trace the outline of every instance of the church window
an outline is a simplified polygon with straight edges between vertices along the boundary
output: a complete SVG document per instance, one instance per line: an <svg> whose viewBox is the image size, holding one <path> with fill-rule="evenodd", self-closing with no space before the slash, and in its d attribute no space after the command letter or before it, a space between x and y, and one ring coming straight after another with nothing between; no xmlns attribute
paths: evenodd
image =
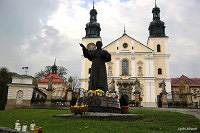
<svg viewBox="0 0 200 133"><path fill-rule="evenodd" d="M117 46L117 51L119 49Z"/></svg>
<svg viewBox="0 0 200 133"><path fill-rule="evenodd" d="M132 47L132 51L134 48L135 47Z"/></svg>
<svg viewBox="0 0 200 133"><path fill-rule="evenodd" d="M160 68L158 68L158 75L162 75L162 69Z"/></svg>
<svg viewBox="0 0 200 133"><path fill-rule="evenodd" d="M159 43L157 46L157 52L161 52L161 47Z"/></svg>
<svg viewBox="0 0 200 133"><path fill-rule="evenodd" d="M124 48L127 48L128 46L127 42L126 44L125 42L123 45Z"/></svg>
<svg viewBox="0 0 200 133"><path fill-rule="evenodd" d="M122 75L128 75L128 67L129 63L128 65L128 60L123 60L122 63Z"/></svg>

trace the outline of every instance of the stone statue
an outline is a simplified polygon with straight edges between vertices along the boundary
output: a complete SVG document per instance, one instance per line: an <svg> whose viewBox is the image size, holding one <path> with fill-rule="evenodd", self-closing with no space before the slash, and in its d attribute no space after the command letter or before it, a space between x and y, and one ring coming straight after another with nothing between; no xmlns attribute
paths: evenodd
<svg viewBox="0 0 200 133"><path fill-rule="evenodd" d="M161 82L162 90L162 91L166 91L165 87L166 85L165 81L164 80Z"/></svg>
<svg viewBox="0 0 200 133"><path fill-rule="evenodd" d="M95 90L100 89L104 91L104 92L108 91L107 75L106 71L106 67L105 62L107 62L111 61L111 56L106 50L102 50L101 47L102 47L102 43L103 42L100 41L96 42L96 44L97 49L95 50L90 50L86 49L86 47L82 44L79 45L82 47L84 57L90 59L88 60L92 61L91 71L90 75L89 90Z"/></svg>
<svg viewBox="0 0 200 133"><path fill-rule="evenodd" d="M111 81L109 84L109 91L111 92L115 92L115 81L113 77Z"/></svg>
<svg viewBox="0 0 200 133"><path fill-rule="evenodd" d="M68 80L69 84L68 82L68 90L72 90L72 84L73 80L71 76L70 77Z"/></svg>
<svg viewBox="0 0 200 133"><path fill-rule="evenodd" d="M140 89L140 82L136 77L136 80L134 84L135 86L135 91L139 91Z"/></svg>

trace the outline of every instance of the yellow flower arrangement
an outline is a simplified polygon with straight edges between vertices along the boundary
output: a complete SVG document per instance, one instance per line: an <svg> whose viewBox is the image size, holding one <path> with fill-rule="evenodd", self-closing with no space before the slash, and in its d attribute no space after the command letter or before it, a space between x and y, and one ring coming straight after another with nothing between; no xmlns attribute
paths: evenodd
<svg viewBox="0 0 200 133"><path fill-rule="evenodd" d="M103 96L104 92L103 90L99 89L95 90L90 90L85 94L88 96L95 96L95 95L99 96Z"/></svg>
<svg viewBox="0 0 200 133"><path fill-rule="evenodd" d="M76 108L76 109L88 107L88 105L82 105L78 106L74 105L76 106L71 106L72 108Z"/></svg>

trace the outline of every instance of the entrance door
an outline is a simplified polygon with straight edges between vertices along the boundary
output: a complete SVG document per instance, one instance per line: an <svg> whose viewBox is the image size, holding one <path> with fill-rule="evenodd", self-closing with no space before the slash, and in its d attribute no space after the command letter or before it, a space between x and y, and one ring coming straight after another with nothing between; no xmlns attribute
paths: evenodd
<svg viewBox="0 0 200 133"><path fill-rule="evenodd" d="M17 93L16 100L16 104L22 104L23 96L23 91L19 90Z"/></svg>

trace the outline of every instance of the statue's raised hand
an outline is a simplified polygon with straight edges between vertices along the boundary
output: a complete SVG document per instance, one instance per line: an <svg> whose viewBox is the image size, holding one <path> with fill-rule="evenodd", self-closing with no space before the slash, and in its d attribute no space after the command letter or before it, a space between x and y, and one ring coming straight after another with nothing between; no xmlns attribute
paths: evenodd
<svg viewBox="0 0 200 133"><path fill-rule="evenodd" d="M80 45L83 49L85 46L84 45L80 43Z"/></svg>

